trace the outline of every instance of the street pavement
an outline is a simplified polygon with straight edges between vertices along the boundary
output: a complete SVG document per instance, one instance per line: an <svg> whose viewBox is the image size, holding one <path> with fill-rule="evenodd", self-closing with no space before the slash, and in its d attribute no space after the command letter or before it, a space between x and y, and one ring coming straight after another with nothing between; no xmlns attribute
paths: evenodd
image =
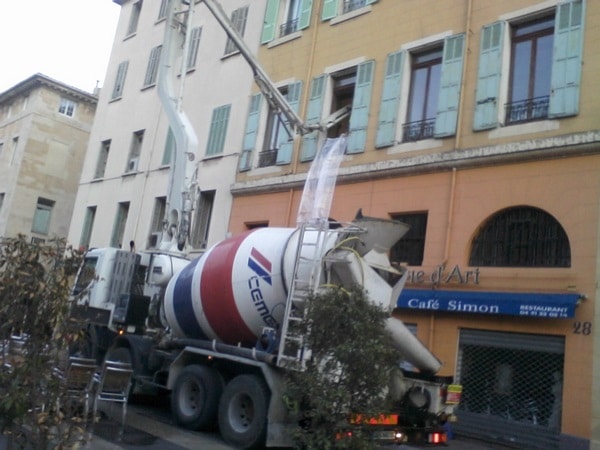
<svg viewBox="0 0 600 450"><path fill-rule="evenodd" d="M93 426L93 436L83 449L85 450L238 450L225 443L217 433L195 432L183 429L173 424L171 420L167 409L161 406L131 404L127 408L126 424L123 434L119 437L121 408L114 404L110 404L101 411L100 420ZM506 450L510 447L491 444L458 436L448 442L444 448L456 450ZM425 448L405 445L384 447L385 450L414 450Z"/></svg>

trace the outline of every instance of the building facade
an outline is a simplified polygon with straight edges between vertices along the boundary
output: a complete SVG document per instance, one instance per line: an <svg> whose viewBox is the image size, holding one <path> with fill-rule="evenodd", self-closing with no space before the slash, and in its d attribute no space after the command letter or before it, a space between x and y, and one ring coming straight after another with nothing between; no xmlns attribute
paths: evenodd
<svg viewBox="0 0 600 450"><path fill-rule="evenodd" d="M295 226L308 169L326 138L348 133L348 145L338 174L329 217L349 222L361 208L364 215L398 219L411 225L411 231L390 251L393 260L408 267L410 277L394 311L444 363L440 374L454 376L464 387L455 431L524 448L600 448L597 369L599 361L596 299L598 295L600 164L600 104L596 86L600 68L597 39L600 3L593 1L484 0L328 1L324 2L269 0L265 12L259 58L277 86L307 122L326 124L331 114L348 104L353 108L349 118L319 133L309 133L291 143L275 138L273 114L257 90L245 127L252 141L246 141L232 193L234 197L229 228L233 234L258 226Z"/></svg>
<svg viewBox="0 0 600 450"><path fill-rule="evenodd" d="M439 375L451 375L464 386L455 432L530 449L600 449L600 419L598 369L600 354L596 301L600 277L600 104L596 84L600 71L599 38L600 3L594 0L446 0L234 0L221 2L275 85L302 119L323 129L289 140L284 120L253 82L251 71L210 16L199 5L186 70L182 104L198 136L198 149L193 156L197 178L192 245L199 252L226 236L261 226L296 226L307 174L327 139L347 134L347 144L328 216L342 222L351 220L361 208L363 215L398 219L412 226L408 234L390 250L392 260L407 267L410 277L394 311L444 363ZM85 246L121 246L132 239L139 248L152 248L164 214L172 146L168 123L156 93L155 66L164 34L166 1L117 0L122 10L104 88L100 96L69 235L71 243ZM333 113L351 107L351 115L329 123Z"/></svg>
<svg viewBox="0 0 600 450"><path fill-rule="evenodd" d="M0 94L0 237L15 237L20 234L25 235L29 242L43 242L53 238L67 238L78 186L78 181L96 108L97 96L80 90L40 74L35 74Z"/></svg>

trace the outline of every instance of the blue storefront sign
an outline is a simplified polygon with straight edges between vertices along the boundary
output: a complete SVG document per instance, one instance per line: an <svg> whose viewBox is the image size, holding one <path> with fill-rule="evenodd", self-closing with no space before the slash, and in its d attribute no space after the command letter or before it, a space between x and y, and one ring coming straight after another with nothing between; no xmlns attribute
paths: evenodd
<svg viewBox="0 0 600 450"><path fill-rule="evenodd" d="M397 303L398 308L417 310L444 311L464 313L473 313L495 315L510 315L545 318L573 318L575 314L575 309L581 298L581 294L573 293L521 293L485 292L442 290L404 289L399 296Z"/></svg>

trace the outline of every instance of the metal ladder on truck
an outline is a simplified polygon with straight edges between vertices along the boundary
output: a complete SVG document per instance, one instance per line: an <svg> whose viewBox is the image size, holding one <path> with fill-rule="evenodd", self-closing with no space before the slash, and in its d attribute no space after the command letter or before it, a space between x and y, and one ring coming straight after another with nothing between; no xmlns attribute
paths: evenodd
<svg viewBox="0 0 600 450"><path fill-rule="evenodd" d="M298 370L303 370L307 359L310 355L310 350L305 347L304 337L302 326L304 321L306 301L319 287L322 268L322 261L323 249L328 233L328 222L314 225L304 223L298 229L299 234L292 278L286 304L279 344L279 354L277 362L277 366ZM306 239L308 231L310 239Z"/></svg>

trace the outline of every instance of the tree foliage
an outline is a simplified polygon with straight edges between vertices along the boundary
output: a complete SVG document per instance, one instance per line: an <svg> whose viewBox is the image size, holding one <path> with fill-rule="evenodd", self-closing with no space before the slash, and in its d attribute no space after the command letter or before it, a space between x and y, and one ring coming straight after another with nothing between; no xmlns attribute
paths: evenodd
<svg viewBox="0 0 600 450"><path fill-rule="evenodd" d="M36 244L27 243L24 236L0 239L0 431L14 448L69 448L78 444L73 440L75 435L81 436L80 423L67 415L64 407L56 409L55 405L66 405L66 393L57 371L66 361L68 339L73 337L68 317L69 306L68 301L72 279L81 261L81 255L66 246L63 240L54 240L48 243Z"/></svg>
<svg viewBox="0 0 600 450"><path fill-rule="evenodd" d="M298 448L326 450L331 449L371 449L373 444L366 434L361 435L360 427L353 429L352 438L340 438L349 428L350 413L359 413L365 417L377 417L389 407L386 395L392 371L397 367L399 356L391 344L390 338L385 329L384 322L390 313L376 305L369 303L364 292L357 287L348 292L340 288L333 288L313 296L308 300L303 331L306 343L312 355L304 371L290 372L287 378L286 398L291 411L301 425L294 438Z"/></svg>

